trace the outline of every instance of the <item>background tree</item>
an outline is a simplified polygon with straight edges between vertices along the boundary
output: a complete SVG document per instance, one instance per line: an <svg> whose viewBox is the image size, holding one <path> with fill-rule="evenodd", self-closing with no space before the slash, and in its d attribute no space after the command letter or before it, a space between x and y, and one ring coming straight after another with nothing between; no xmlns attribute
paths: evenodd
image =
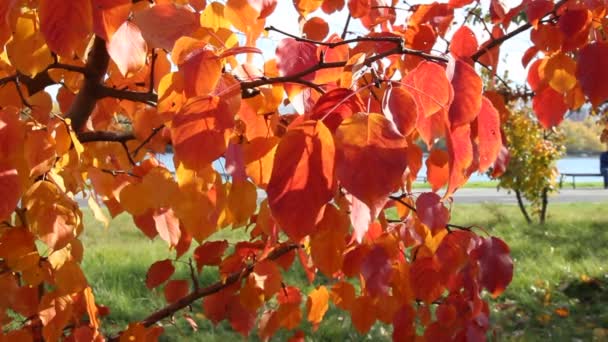
<svg viewBox="0 0 608 342"><path fill-rule="evenodd" d="M528 110L519 110L507 113L502 126L508 152L508 165L505 171L498 177L499 181L498 186L515 192L520 210L528 223L532 223L532 216L536 216L541 224L545 223L548 204L548 196L557 190L558 174L556 162L565 155L564 135L558 127L548 132L540 125ZM533 215L529 214L523 199L529 200Z"/></svg>
<svg viewBox="0 0 608 342"><path fill-rule="evenodd" d="M499 98L484 91L476 66L496 72L501 43L532 28L533 47L525 54L525 64L534 58L529 79L535 112L545 129L557 125L568 108L578 108L586 99L596 106L608 98L608 89L604 84L608 47L604 41L605 5L601 2L526 0L512 9L492 0L486 8L469 0L398 7L396 1L293 1L302 27L297 35L264 25L277 6L277 0L186 1L90 0L0 1L0 134L0 319L3 337L12 340L102 340L107 309L98 304L79 264L86 250L79 237L85 227L76 197L84 196L97 218L105 222L104 205L112 217L126 211L147 237L164 239L175 256L150 265L145 283L151 289L162 287L167 304L108 340L154 340L163 330L157 323L194 304L201 303L206 318L215 323L225 320L246 337L255 326L260 339L267 339L280 329L297 331L304 320L319 328L330 303L350 314L355 329L364 335L376 321L392 324L394 340L409 340L422 333L429 340L464 339L482 340L489 328L489 311L484 291L496 298L513 278L508 246L497 237L477 235L471 228L450 223L450 213L444 202L476 171L483 172L493 165L502 147L498 110L502 110ZM422 162L422 151L413 143L420 136L432 152L427 164L433 191L416 195L409 190ZM282 277L297 256L314 288L305 294ZM284 34L273 59L259 63L259 39L265 30ZM483 17L485 35L480 41L470 26L453 24L457 13ZM248 231L248 241L209 240L212 233L227 227ZM342 9L349 13L343 27L335 33L323 18ZM159 162L154 155L166 152L169 144L174 152L174 171ZM215 270L216 283L199 284L201 269ZM189 267L189 279L176 279L175 267ZM349 33L349 25L358 23L365 33L355 36ZM213 163L221 160L229 177L225 180ZM387 217L384 211L396 205L399 217ZM54 100L46 88L59 85ZM446 149L433 146L437 140L446 140ZM56 100L60 113L50 112ZM317 272L326 275L322 282L316 279Z"/></svg>

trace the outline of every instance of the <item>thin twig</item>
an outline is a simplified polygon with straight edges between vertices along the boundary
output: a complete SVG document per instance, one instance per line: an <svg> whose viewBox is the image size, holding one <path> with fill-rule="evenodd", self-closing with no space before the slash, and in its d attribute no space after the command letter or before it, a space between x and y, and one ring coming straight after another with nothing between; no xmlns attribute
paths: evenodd
<svg viewBox="0 0 608 342"><path fill-rule="evenodd" d="M209 286L192 291L191 293L153 313L138 323L146 327L150 326L161 320L171 316L176 312L191 305L195 301L199 299L216 293L236 283L250 274L254 270L255 263L244 267L238 271L231 273L228 277ZM287 244L276 248L271 252L262 260L275 260L295 249L303 247L298 244ZM109 337L109 341L118 341L120 336Z"/></svg>
<svg viewBox="0 0 608 342"><path fill-rule="evenodd" d="M136 147L132 153L132 156L137 156L137 155L142 148L148 143L149 143L154 136L166 126L162 123L160 126L156 127L153 128L151 133L141 144Z"/></svg>
<svg viewBox="0 0 608 342"><path fill-rule="evenodd" d="M348 28L352 17L349 11L349 13L347 19L344 26L343 31L341 35L341 39L345 39L348 32Z"/></svg>

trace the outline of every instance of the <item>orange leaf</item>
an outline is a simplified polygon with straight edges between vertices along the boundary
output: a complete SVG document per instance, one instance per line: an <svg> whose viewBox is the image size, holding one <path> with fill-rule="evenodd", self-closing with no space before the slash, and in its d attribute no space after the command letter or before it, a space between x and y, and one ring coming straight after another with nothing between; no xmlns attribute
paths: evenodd
<svg viewBox="0 0 608 342"><path fill-rule="evenodd" d="M181 110L173 119L171 130L171 134L176 156L186 167L195 170L202 170L223 154L227 147L227 138L224 131L234 125L233 117L231 113L227 111L227 104L216 97L196 97L188 100ZM201 150L201 146L206 147Z"/></svg>
<svg viewBox="0 0 608 342"><path fill-rule="evenodd" d="M478 144L479 160L479 172L482 173L486 171L489 167L493 165L497 158L502 147L502 139L500 125L500 119L499 114L491 102L484 96L482 99L482 103L481 110L477 119Z"/></svg>
<svg viewBox="0 0 608 342"><path fill-rule="evenodd" d="M440 272L440 266L434 257L420 258L420 257L415 260L410 269L410 280L412 288L417 298L427 303L431 303L441 296L445 288L441 281L442 274Z"/></svg>
<svg viewBox="0 0 608 342"><path fill-rule="evenodd" d="M26 12L16 18L13 30L12 39L6 45L6 50L7 56L12 65L24 74L33 76L44 70L53 60L51 53L40 30L37 18L34 12Z"/></svg>
<svg viewBox="0 0 608 342"><path fill-rule="evenodd" d="M22 186L16 169L3 162L0 162L0 220L3 220L9 217L15 209L21 197L22 191Z"/></svg>
<svg viewBox="0 0 608 342"><path fill-rule="evenodd" d="M183 7L178 7L171 3L158 4L145 10L134 12L134 23L141 29L143 37L147 41L151 48L162 48L168 51L172 50L173 47L178 38L192 34L199 27L199 20L196 14Z"/></svg>
<svg viewBox="0 0 608 342"><path fill-rule="evenodd" d="M421 63L404 78L403 82L414 97L418 105L418 109L421 117L427 117L436 113L441 109L447 109L453 98L454 92L446 74L445 69L436 63L426 61Z"/></svg>
<svg viewBox="0 0 608 342"><path fill-rule="evenodd" d="M125 21L117 30L107 44L107 49L108 53L117 66L122 75L126 78L128 74L137 72L145 65L147 56L147 45L141 34L140 29L134 24L129 21Z"/></svg>
<svg viewBox="0 0 608 342"><path fill-rule="evenodd" d="M68 260L55 272L54 276L57 289L57 293L64 294L72 294L84 290L88 285L84 274L81 268L78 263L72 260Z"/></svg>
<svg viewBox="0 0 608 342"><path fill-rule="evenodd" d="M322 321L324 316L328 309L329 293L325 286L321 286L316 289L311 291L308 296L307 305L307 318L309 322L316 326Z"/></svg>
<svg viewBox="0 0 608 342"><path fill-rule="evenodd" d="M608 76L608 59L605 57L608 56L608 44L604 43L593 43L584 47L580 52L577 65L576 76L580 83L584 93L595 107L608 99L608 83L598 80L605 80Z"/></svg>
<svg viewBox="0 0 608 342"><path fill-rule="evenodd" d="M76 56L84 60L84 50L88 42L87 39L92 32L92 9L90 1L69 1L41 0L39 6L40 24L40 28L50 49L59 55L66 58L72 58Z"/></svg>
<svg viewBox="0 0 608 342"><path fill-rule="evenodd" d="M106 41L110 41L114 34L123 23L127 20L131 10L132 2L131 0L92 0L93 18L93 29L94 33L102 38Z"/></svg>
<svg viewBox="0 0 608 342"><path fill-rule="evenodd" d="M384 97L382 102L383 106L382 110L384 115L391 121L393 122L398 130L402 135L407 136L415 129L415 126L418 115L418 108L415 99L410 92L405 88L389 87L384 94Z"/></svg>
<svg viewBox="0 0 608 342"><path fill-rule="evenodd" d="M355 290L352 284L344 281L336 282L332 287L330 295L331 299L337 307L343 310L350 310L355 299Z"/></svg>
<svg viewBox="0 0 608 342"><path fill-rule="evenodd" d="M544 80L556 91L563 94L575 87L577 80L575 76L576 68L576 62L570 57L562 53L557 53L549 58L544 65L542 72Z"/></svg>
<svg viewBox="0 0 608 342"><path fill-rule="evenodd" d="M164 291L165 298L168 303L173 303L186 296L190 289L189 282L186 280L172 280L165 286Z"/></svg>
<svg viewBox="0 0 608 342"><path fill-rule="evenodd" d="M222 65L220 59L216 56L214 52L205 47L190 50L179 66L179 70L184 73L184 89L186 97L209 95L216 87L221 77L222 71Z"/></svg>
<svg viewBox="0 0 608 342"><path fill-rule="evenodd" d="M482 80L477 74L474 68L469 64L460 59L456 59L454 63L454 68L453 72L450 76L452 85L454 90L454 98L449 110L449 119L452 127L463 125L472 122L478 114L481 107L482 86Z"/></svg>
<svg viewBox="0 0 608 342"><path fill-rule="evenodd" d="M451 42L449 46L450 51L454 57L458 58L462 58L469 57L476 53L478 49L478 42L476 38L475 33L467 26L463 25L455 32Z"/></svg>
<svg viewBox="0 0 608 342"><path fill-rule="evenodd" d="M365 203L372 211L374 217L384 205L388 195L394 191L402 182L402 176L407 165L406 155L407 149L407 143L404 137L396 131L392 123L380 114L368 114L359 113L343 121L337 130L335 135L338 154L337 175L341 184L346 190Z"/></svg>
<svg viewBox="0 0 608 342"><path fill-rule="evenodd" d="M343 259L343 253L346 248L345 236L348 232L350 223L348 217L332 205L328 205L325 209L323 219L319 222L317 230L311 237L310 242L310 251L311 257L316 267L327 276L330 277L341 268Z"/></svg>
<svg viewBox="0 0 608 342"><path fill-rule="evenodd" d="M289 129L280 141L275 155L272 173L267 189L269 205L273 215L277 222L292 240L296 241L313 232L316 224L321 218L325 204L331 200L335 183L334 173L335 163L335 149L333 139L330 132L322 122L306 121Z"/></svg>
<svg viewBox="0 0 608 342"><path fill-rule="evenodd" d="M146 288L150 289L154 288L160 285L169 279L173 274L175 270L171 260L166 259L164 260L158 261L152 264L149 268L146 275Z"/></svg>
<svg viewBox="0 0 608 342"><path fill-rule="evenodd" d="M305 22L302 32L306 35L306 38L317 41L322 41L327 35L329 31L329 26L327 22L323 19L319 17L312 17Z"/></svg>
<svg viewBox="0 0 608 342"><path fill-rule="evenodd" d="M370 330L372 326L376 321L376 312L374 303L371 297L367 296L356 297L350 309L352 322L355 328L360 334L364 335Z"/></svg>
<svg viewBox="0 0 608 342"><path fill-rule="evenodd" d="M432 191L436 191L443 187L448 182L449 176L449 156L447 152L443 150L437 148L433 148L430 152L429 156L425 162L427 169L427 180L431 185Z"/></svg>

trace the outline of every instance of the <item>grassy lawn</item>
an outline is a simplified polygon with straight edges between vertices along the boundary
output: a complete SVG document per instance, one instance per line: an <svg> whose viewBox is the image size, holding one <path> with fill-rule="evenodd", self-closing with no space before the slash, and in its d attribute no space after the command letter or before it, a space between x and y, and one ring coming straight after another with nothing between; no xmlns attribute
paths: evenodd
<svg viewBox="0 0 608 342"><path fill-rule="evenodd" d="M501 237L510 245L515 262L515 277L509 289L492 304L492 319L495 329L493 335L498 340L535 341L556 340L607 340L608 318L608 262L608 219L605 208L606 204L550 204L548 224L543 226L525 224L515 206L503 205L464 205L455 203L452 223L484 226L491 234ZM174 256L162 240L149 241L133 225L130 218L124 215L114 219L107 230L93 220L89 212L85 212L86 228L82 239L86 248L83 268L95 292L98 302L111 308L111 314L104 319L104 325L109 333L123 329L129 321L141 319L164 304L162 290L148 291L144 284L146 270L152 262ZM190 313L198 323L199 331L193 334L191 329L178 314L173 325L165 322L166 340L183 339L201 341L215 341L243 339L233 332L226 322L215 327L201 316L200 302L195 304ZM357 334L350 324L349 316L331 307L317 333L310 332L310 327L304 327L314 340L390 340L390 328L378 323L366 338ZM285 275L285 283L310 288L302 270L297 268ZM217 233L212 239L238 240L240 232L226 230ZM217 276L211 272L204 272L200 279L203 286L213 283ZM177 265L176 278L188 279L187 264ZM284 333L278 340L283 340L291 335ZM258 339L253 333L251 339Z"/></svg>

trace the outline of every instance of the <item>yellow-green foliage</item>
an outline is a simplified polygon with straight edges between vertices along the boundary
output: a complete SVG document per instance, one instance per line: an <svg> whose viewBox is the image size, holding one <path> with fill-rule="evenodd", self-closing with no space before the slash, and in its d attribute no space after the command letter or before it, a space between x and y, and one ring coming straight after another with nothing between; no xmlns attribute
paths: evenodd
<svg viewBox="0 0 608 342"><path fill-rule="evenodd" d="M557 183L558 171L555 162L565 154L564 136L558 127L551 131L544 130L528 111L514 111L508 116L503 124L503 130L507 141L507 145L510 155L510 160L506 171L499 179L499 187L518 191L530 202L534 214L538 214L541 210L543 189L548 189L549 193L555 190Z"/></svg>

